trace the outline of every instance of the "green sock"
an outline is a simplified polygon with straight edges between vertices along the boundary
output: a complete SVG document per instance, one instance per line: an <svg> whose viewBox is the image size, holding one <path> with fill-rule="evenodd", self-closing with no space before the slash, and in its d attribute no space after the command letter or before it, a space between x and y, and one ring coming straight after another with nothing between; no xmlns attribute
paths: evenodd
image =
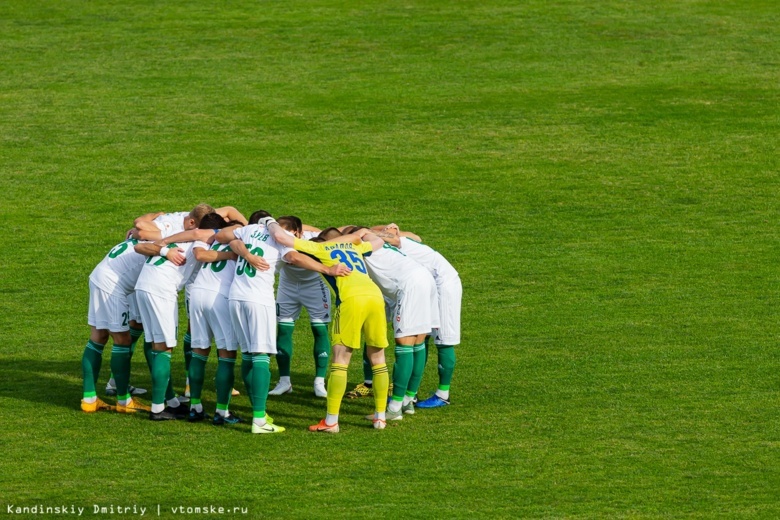
<svg viewBox="0 0 780 520"><path fill-rule="evenodd" d="M438 363L439 385L439 390L449 390L456 362L454 346L442 345L437 345L438 355Z"/></svg>
<svg viewBox="0 0 780 520"><path fill-rule="evenodd" d="M413 346L413 366L409 383L405 394L412 397L417 394L424 373L426 358L426 344L424 343Z"/></svg>
<svg viewBox="0 0 780 520"><path fill-rule="evenodd" d="M234 382L234 371L236 360L232 358L225 358L219 357L215 381L216 385L217 409L227 410L231 399Z"/></svg>
<svg viewBox="0 0 780 520"><path fill-rule="evenodd" d="M249 397L251 404L253 395L252 388L252 377L253 365L252 358L251 354L247 353L242 353L242 362L241 367L242 379L244 382L246 389L247 396Z"/></svg>
<svg viewBox="0 0 780 520"><path fill-rule="evenodd" d="M393 369L393 384L392 399L396 401L403 401L413 369L413 347L409 346L397 345L395 347L395 361Z"/></svg>
<svg viewBox="0 0 780 520"><path fill-rule="evenodd" d="M315 377L326 377L329 363L330 353L330 343L327 324L321 323L312 323L311 328L314 339L314 349L313 351L315 367Z"/></svg>
<svg viewBox="0 0 780 520"><path fill-rule="evenodd" d="M130 374L130 345L123 345L113 344L110 363L116 386L118 400L126 400L130 398L128 389Z"/></svg>
<svg viewBox="0 0 780 520"><path fill-rule="evenodd" d="M168 383L165 392L165 397L166 401L173 399L176 395L174 390L172 378L172 374L169 367L168 378ZM168 357L170 358L170 352Z"/></svg>
<svg viewBox="0 0 780 520"><path fill-rule="evenodd" d="M131 339L131 358L133 352L134 354L136 344L140 338L143 334L143 329L136 328L130 327L129 331Z"/></svg>
<svg viewBox="0 0 780 520"><path fill-rule="evenodd" d="M367 351L364 343L362 351L363 351L363 367L364 381L373 381L373 372L371 364L367 356Z"/></svg>
<svg viewBox="0 0 780 520"><path fill-rule="evenodd" d="M293 340L294 322L279 322L277 328L277 352L276 359L279 371L279 375L289 377L290 373L291 360L293 353Z"/></svg>
<svg viewBox="0 0 780 520"><path fill-rule="evenodd" d="M200 401L205 379L205 374L208 357L193 352L189 370L190 392L191 402L196 400Z"/></svg>
<svg viewBox="0 0 780 520"><path fill-rule="evenodd" d="M191 336L189 332L184 335L183 342L183 348L185 364L185 372L189 372L190 363L192 358L191 340Z"/></svg>
<svg viewBox="0 0 780 520"><path fill-rule="evenodd" d="M166 391L170 383L171 365L171 353L166 351L152 351L152 404L164 404L166 399Z"/></svg>
<svg viewBox="0 0 780 520"><path fill-rule="evenodd" d="M251 377L252 377L252 385L251 389L253 414L255 418L261 418L265 416L266 406L266 402L270 384L270 358L268 354L253 354L251 358L253 366Z"/></svg>
<svg viewBox="0 0 780 520"><path fill-rule="evenodd" d="M102 362L102 356L105 345L96 343L89 339L83 352L82 359L83 385L83 398L96 397L96 386Z"/></svg>
<svg viewBox="0 0 780 520"><path fill-rule="evenodd" d="M144 350L144 354L150 373L152 369L152 360L153 362L152 353L153 349L152 348L152 343L145 341L143 346Z"/></svg>

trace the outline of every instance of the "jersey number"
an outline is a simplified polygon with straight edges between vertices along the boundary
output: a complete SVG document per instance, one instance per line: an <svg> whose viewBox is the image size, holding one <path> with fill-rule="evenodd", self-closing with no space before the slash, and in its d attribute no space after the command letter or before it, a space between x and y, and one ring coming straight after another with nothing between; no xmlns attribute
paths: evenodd
<svg viewBox="0 0 780 520"><path fill-rule="evenodd" d="M355 270L366 275L367 273L365 265L362 259L358 253L354 251L333 250L331 253L331 258L347 265L350 269Z"/></svg>
<svg viewBox="0 0 780 520"><path fill-rule="evenodd" d="M247 262L243 257L239 257L237 263L236 275L241 275L245 274L249 277L254 277L256 274L256 268ZM256 247L250 250L250 254L263 257L265 255L261 247ZM248 249L252 244L244 244Z"/></svg>

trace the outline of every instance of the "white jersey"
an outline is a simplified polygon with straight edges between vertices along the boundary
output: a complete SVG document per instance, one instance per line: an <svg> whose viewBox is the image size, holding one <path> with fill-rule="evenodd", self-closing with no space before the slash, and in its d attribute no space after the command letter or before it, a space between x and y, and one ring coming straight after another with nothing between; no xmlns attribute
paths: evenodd
<svg viewBox="0 0 780 520"><path fill-rule="evenodd" d="M195 260L193 253L193 242L173 244L169 247L177 247L185 252L186 263L178 267L162 256L148 257L138 278L135 288L166 299L176 299L176 295L190 280L194 272L200 267L200 263Z"/></svg>
<svg viewBox="0 0 780 520"><path fill-rule="evenodd" d="M452 265L439 253L430 247L407 237L400 237L400 250L418 263L426 267L433 276L438 286L449 278L458 277L458 273Z"/></svg>
<svg viewBox="0 0 780 520"><path fill-rule="evenodd" d="M407 287L420 278L430 278L429 274L425 267L416 262L397 248L385 242L384 246L365 258L370 277L379 287L385 297L395 301L398 291Z"/></svg>
<svg viewBox="0 0 780 520"><path fill-rule="evenodd" d="M309 282L320 279L322 278L318 272L289 264L285 262L280 266L279 285L293 284ZM319 235L316 232L304 231L303 236L304 241Z"/></svg>
<svg viewBox="0 0 780 520"><path fill-rule="evenodd" d="M236 238L243 241L250 253L264 258L271 267L265 271L258 271L240 257L236 263L235 275L230 290L229 299L233 301L246 301L268 306L274 306L274 284L277 265L286 254L295 250L280 245L269 235L265 226L254 224L235 229L233 233Z"/></svg>
<svg viewBox="0 0 780 520"><path fill-rule="evenodd" d="M100 289L110 294L127 295L133 292L136 282L147 257L136 252L134 247L139 241L132 239L128 239L112 248L104 258L94 269L90 275L89 280Z"/></svg>
<svg viewBox="0 0 780 520"><path fill-rule="evenodd" d="M151 222L160 230L162 238L166 238L180 232L184 231L184 219L189 216L189 212L177 212L173 213L167 213L156 218Z"/></svg>
<svg viewBox="0 0 780 520"><path fill-rule="evenodd" d="M197 276L194 281L189 287L190 290L197 288L217 292L227 298L229 294L236 267L236 260L222 260L216 262L206 263L202 263L202 267L197 271ZM216 242L211 246L204 242L200 241L195 241L192 248L201 248L221 252L230 251L229 245L224 244L220 244Z"/></svg>

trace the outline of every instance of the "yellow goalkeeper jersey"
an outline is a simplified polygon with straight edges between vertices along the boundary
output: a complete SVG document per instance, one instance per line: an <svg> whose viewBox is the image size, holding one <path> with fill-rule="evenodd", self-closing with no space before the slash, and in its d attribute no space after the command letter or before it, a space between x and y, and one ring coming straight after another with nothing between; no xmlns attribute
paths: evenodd
<svg viewBox="0 0 780 520"><path fill-rule="evenodd" d="M369 256L373 250L370 243L361 242L357 244L345 242L338 243L334 242L328 242L318 243L295 238L294 247L297 251L310 255L326 266L331 266L340 263L346 264L352 271L351 275L340 277L323 276L333 292L335 297L335 302L338 306L343 299L359 296L368 296L382 298L381 292L374 282L369 278L363 256Z"/></svg>

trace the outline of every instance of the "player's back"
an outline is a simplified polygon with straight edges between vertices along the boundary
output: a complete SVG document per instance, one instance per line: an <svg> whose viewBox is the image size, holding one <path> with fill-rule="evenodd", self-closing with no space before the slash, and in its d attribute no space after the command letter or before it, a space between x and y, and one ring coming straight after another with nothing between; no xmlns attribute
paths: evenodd
<svg viewBox="0 0 780 520"><path fill-rule="evenodd" d="M297 239L295 239L295 249L314 257L325 265L330 266L342 263L348 266L353 271L347 276L334 277L328 276L323 276L334 293L336 304L348 298L355 297L375 297L382 298L382 293L369 276L363 257L371 254L372 248L369 243L354 244L346 242L330 242L318 243Z"/></svg>
<svg viewBox="0 0 780 520"><path fill-rule="evenodd" d="M101 289L110 293L118 292L128 294L133 291L136 282L145 261L146 257L136 252L134 248L138 241L134 239L129 239L114 246L98 265L94 268L90 276L90 280Z"/></svg>
<svg viewBox="0 0 780 520"><path fill-rule="evenodd" d="M428 269L434 277L438 284L450 277L458 277L457 270L439 253L431 247L407 237L400 237L400 250L408 256Z"/></svg>

